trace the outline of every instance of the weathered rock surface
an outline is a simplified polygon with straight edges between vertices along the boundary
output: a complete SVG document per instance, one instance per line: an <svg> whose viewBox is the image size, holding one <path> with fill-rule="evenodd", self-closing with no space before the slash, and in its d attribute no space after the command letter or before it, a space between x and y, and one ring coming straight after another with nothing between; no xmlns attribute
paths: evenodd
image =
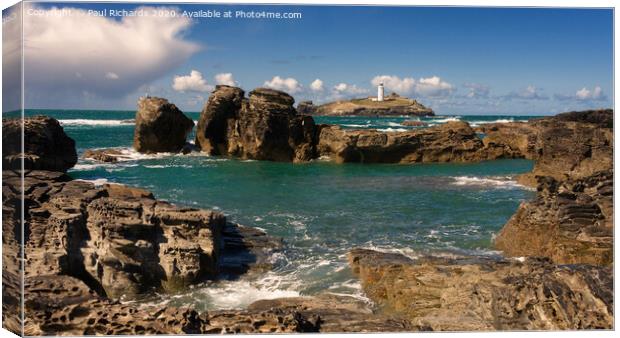
<svg viewBox="0 0 620 338"><path fill-rule="evenodd" d="M314 297L303 297L283 298L268 300L260 300L251 304L247 309L253 311L272 311L278 309L298 312L316 325L320 332L395 332L418 330L418 328L412 327L408 321L383 315L372 311L367 303L349 296L343 296L328 294L324 294Z"/></svg>
<svg viewBox="0 0 620 338"><path fill-rule="evenodd" d="M301 162L315 158L316 130L313 119L309 116L299 115L293 107L294 99L286 93L261 87L249 93L249 98L244 98L244 92L240 88L225 86L217 86L201 113L197 128L196 143L203 151L213 155L231 155L246 159Z"/></svg>
<svg viewBox="0 0 620 338"><path fill-rule="evenodd" d="M179 152L185 146L187 137L194 125L193 121L182 113L175 105L162 98L152 97L144 97L139 100L136 114L133 146L136 151L143 153L170 152Z"/></svg>
<svg viewBox="0 0 620 338"><path fill-rule="evenodd" d="M537 186L537 176L550 176L561 181L571 178L582 178L613 167L613 113L612 109L563 113L552 117L537 119L524 123L520 122L495 124L484 126L478 129L486 135L483 140L489 155L494 152L503 153L507 156L526 158L535 160L535 166L531 173L525 174L519 179L521 183L532 186Z"/></svg>
<svg viewBox="0 0 620 338"><path fill-rule="evenodd" d="M495 239L495 246L509 256L542 256L551 258L555 263L564 264L586 263L600 265L613 265L613 170L606 170L584 178L560 182L551 177L541 177L536 198L522 204Z"/></svg>
<svg viewBox="0 0 620 338"><path fill-rule="evenodd" d="M134 335L157 334L196 334L219 333L273 333L314 332L318 330L315 323L309 321L296 311L278 309L263 311L218 311L199 314L193 309L158 306L147 306L139 307L134 304L123 304L103 298L94 293L78 279L68 276L42 276L26 278L26 312L25 333L30 336L47 335Z"/></svg>
<svg viewBox="0 0 620 338"><path fill-rule="evenodd" d="M315 113L317 107L318 106L314 105L313 101L302 101L300 102L299 102L296 109L299 114L306 115L310 115Z"/></svg>
<svg viewBox="0 0 620 338"><path fill-rule="evenodd" d="M434 127L404 132L390 133L373 130L348 130L335 126L321 126L319 136L318 151L320 155L329 157L336 162L389 163L444 162L469 162L487 159L485 154L481 152L483 144L474 131L467 123L458 121L445 123Z"/></svg>
<svg viewBox="0 0 620 338"><path fill-rule="evenodd" d="M216 276L220 232L226 221L222 214L210 211L177 207L162 201L155 200L149 191L118 185L95 186L90 182L71 180L66 176L51 172L33 171L26 174L24 179L26 228L25 247L25 277L51 275L71 275L85 281L92 289L111 298L127 297L131 298L152 288L172 291L180 289L191 283ZM13 172L3 171L3 186L12 186L19 180L19 176Z"/></svg>
<svg viewBox="0 0 620 338"><path fill-rule="evenodd" d="M118 162L120 158L124 155L121 150L112 148L107 149L88 149L82 154L82 158L89 159L101 162L110 163L114 163Z"/></svg>
<svg viewBox="0 0 620 338"><path fill-rule="evenodd" d="M4 170L13 169L21 169L21 159L24 159L24 169L60 171L64 172L75 165L77 161L77 157L74 140L67 136L59 122L53 118L45 116L35 116L22 119L3 119L2 153ZM22 120L23 122L24 152L22 154Z"/></svg>
<svg viewBox="0 0 620 338"><path fill-rule="evenodd" d="M576 329L611 329L613 325L613 279L612 268L583 265L553 265L550 261L542 259L508 260L497 260L471 257L458 259L429 257L413 260L399 254L391 254L356 248L349 253L349 260L353 271L359 276L366 294L386 313L401 316L423 330L461 331L480 330L547 330Z"/></svg>

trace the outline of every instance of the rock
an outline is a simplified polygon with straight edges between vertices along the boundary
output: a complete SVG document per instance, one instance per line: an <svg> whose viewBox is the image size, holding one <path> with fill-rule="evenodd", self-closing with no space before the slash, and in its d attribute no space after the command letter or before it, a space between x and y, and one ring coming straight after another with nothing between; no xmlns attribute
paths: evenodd
<svg viewBox="0 0 620 338"><path fill-rule="evenodd" d="M77 158L74 140L66 135L63 128L56 119L45 116L35 116L22 119L3 119L2 153L4 170L13 169L21 169L21 159L24 159L24 169L31 170L45 170L65 172L76 164ZM22 120L23 122L24 153L22 153Z"/></svg>
<svg viewBox="0 0 620 338"><path fill-rule="evenodd" d="M418 330L405 320L394 318L373 312L367 303L353 297L328 294L323 294L313 297L302 297L282 298L257 301L249 305L248 310L255 311L268 311L276 309L295 311L315 323L320 332L397 332Z"/></svg>
<svg viewBox="0 0 620 338"><path fill-rule="evenodd" d="M312 101L302 101L298 103L297 108L297 112L300 114L307 115L311 115L316 113L316 107L313 103Z"/></svg>
<svg viewBox="0 0 620 338"><path fill-rule="evenodd" d="M407 120L400 123L404 126L421 127L427 126L427 123L421 121L413 120Z"/></svg>
<svg viewBox="0 0 620 338"><path fill-rule="evenodd" d="M600 265L613 265L613 170L606 170L585 178L560 182L551 177L539 177L540 181L536 199L523 203L496 237L495 246L509 256L541 256L548 257L558 264L575 264L582 263Z"/></svg>
<svg viewBox="0 0 620 338"><path fill-rule="evenodd" d="M105 185L98 188L89 182L72 180L65 176L43 171L31 171L25 175L25 216L27 227L25 242L26 262L25 276L70 275L82 280L92 289L109 298L134 298L139 294L152 289L159 289L172 292L185 288L189 284L216 277L222 229L227 221L222 214L211 211L177 207L165 202L154 199L152 194L146 190L118 185ZM12 171L3 171L3 189L8 202L16 198L7 187L20 177Z"/></svg>
<svg viewBox="0 0 620 338"><path fill-rule="evenodd" d="M434 127L411 131L391 133L372 130L348 130L333 126L321 126L319 137L318 151L321 156L326 156L339 163L348 162L375 163L407 163L430 162L471 162L486 159L486 155L480 151L484 145L470 126L465 122L456 121L443 124Z"/></svg>
<svg viewBox="0 0 620 338"><path fill-rule="evenodd" d="M91 149L84 151L82 157L85 159L89 159L101 162L110 163L114 163L118 162L118 160L124 156L123 152L118 149L111 148L109 149L97 149L91 150Z"/></svg>
<svg viewBox="0 0 620 338"><path fill-rule="evenodd" d="M579 178L586 177L600 171L612 168L613 138L612 122L613 118L613 110L607 109L565 113L550 117L532 120L526 123L520 122L490 124L477 129L486 135L483 140L488 157L500 156L505 157L535 159L535 165L531 173L524 174L519 179L520 183L533 187L537 185L537 176L550 176L561 181L571 178Z"/></svg>
<svg viewBox="0 0 620 338"><path fill-rule="evenodd" d="M365 293L381 308L384 313L401 316L422 330L455 331L612 329L613 325L613 281L612 268L583 265L553 265L550 261L542 259L504 260L476 257L467 257L455 259L432 257L426 257L414 260L399 254L392 254L362 249L354 249L349 254L349 261L354 273L359 276Z"/></svg>
<svg viewBox="0 0 620 338"><path fill-rule="evenodd" d="M222 239L221 256L219 262L219 268L220 274L226 277L263 273L272 270L272 264L270 259L274 253L281 251L283 247L282 239L270 236L258 229L228 222L223 228L221 233Z"/></svg>
<svg viewBox="0 0 620 338"><path fill-rule="evenodd" d="M90 291L84 283L70 276L40 276L26 278L25 305L26 309L25 334L30 336L53 335L138 335L169 334L247 333L275 333L316 332L319 328L296 311L278 309L262 311L216 311L199 314L193 309L159 306L139 306L135 304L123 304L102 298Z"/></svg>
<svg viewBox="0 0 620 338"><path fill-rule="evenodd" d="M186 138L191 131L194 125L193 121L182 113L175 105L162 98L152 97L144 97L139 99L135 120L134 141L133 146L136 151L143 153L170 152L178 152L183 148L186 143Z"/></svg>
<svg viewBox="0 0 620 338"><path fill-rule="evenodd" d="M201 114L197 130L196 143L203 151L213 155L231 155L246 159L302 162L315 158L316 131L314 121L310 116L298 115L293 107L294 99L284 92L263 88L259 88L251 92L248 99L244 98L244 92L240 88L218 85L210 97Z"/></svg>

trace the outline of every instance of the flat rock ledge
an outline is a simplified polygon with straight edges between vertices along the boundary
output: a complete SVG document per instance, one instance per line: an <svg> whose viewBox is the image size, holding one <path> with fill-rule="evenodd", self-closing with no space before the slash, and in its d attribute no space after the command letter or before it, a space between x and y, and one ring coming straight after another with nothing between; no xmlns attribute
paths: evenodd
<svg viewBox="0 0 620 338"><path fill-rule="evenodd" d="M549 259L494 259L474 257L455 258L427 257L414 260L399 254L385 253L363 249L354 249L349 254L349 262L354 272L359 276L365 293L379 306L383 313L400 317L409 321L412 326L422 330L447 331L534 330L613 329L613 268L587 265L554 265Z"/></svg>

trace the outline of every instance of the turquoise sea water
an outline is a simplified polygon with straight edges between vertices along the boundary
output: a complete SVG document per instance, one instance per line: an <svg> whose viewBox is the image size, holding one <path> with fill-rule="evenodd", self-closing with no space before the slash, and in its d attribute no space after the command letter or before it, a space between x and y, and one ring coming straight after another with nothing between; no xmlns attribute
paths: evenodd
<svg viewBox="0 0 620 338"><path fill-rule="evenodd" d="M200 310L215 308L240 308L257 299L285 296L310 295L325 292L362 296L359 284L347 267L346 254L353 247L363 247L402 252L412 256L429 253L441 255L473 254L478 255L493 255L492 238L516 210L520 202L532 197L534 192L515 183L515 175L531 170L532 162L525 160L501 160L473 164L373 165L349 164L339 165L324 161L299 164L239 160L195 154L189 156L168 154L142 155L131 151L134 112L60 111L28 111L27 115L41 113L59 118L69 136L75 139L79 154L90 148L120 147L128 154L128 160L115 164L100 164L81 159L69 173L74 178L104 182L115 182L148 188L159 198L181 205L219 209L235 222L264 229L267 233L284 238L285 250L271 257L275 270L259 277L216 283L207 287L198 287L182 295L162 296L155 301L196 306ZM403 129L399 124L407 118L319 117L316 122L340 124L348 128ZM463 116L421 119L431 124L460 119L476 124L500 120L524 120L528 117L483 116ZM194 120L198 120L198 113L189 113Z"/></svg>

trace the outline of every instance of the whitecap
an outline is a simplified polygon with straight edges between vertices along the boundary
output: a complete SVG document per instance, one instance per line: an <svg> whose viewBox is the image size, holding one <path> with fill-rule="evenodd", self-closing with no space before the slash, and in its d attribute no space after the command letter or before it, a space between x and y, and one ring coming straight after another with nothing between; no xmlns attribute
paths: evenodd
<svg viewBox="0 0 620 338"><path fill-rule="evenodd" d="M528 188L520 184L511 177L507 176L491 176L487 177L465 176L459 176L451 178L455 181L451 184L459 186L484 187L489 187L509 189L519 188L522 189L526 189Z"/></svg>
<svg viewBox="0 0 620 338"><path fill-rule="evenodd" d="M97 179L88 180L84 179L76 179L76 181L82 181L91 183L95 185L96 186L101 186L108 183L108 179L104 178L99 178Z"/></svg>
<svg viewBox="0 0 620 338"><path fill-rule="evenodd" d="M384 128L380 129L376 129L379 131L390 132L403 132L408 131L408 129L402 128Z"/></svg>
<svg viewBox="0 0 620 338"><path fill-rule="evenodd" d="M130 125L135 123L135 120L131 119L119 120L111 120L89 119L60 119L59 121L61 125L66 126L111 126Z"/></svg>

